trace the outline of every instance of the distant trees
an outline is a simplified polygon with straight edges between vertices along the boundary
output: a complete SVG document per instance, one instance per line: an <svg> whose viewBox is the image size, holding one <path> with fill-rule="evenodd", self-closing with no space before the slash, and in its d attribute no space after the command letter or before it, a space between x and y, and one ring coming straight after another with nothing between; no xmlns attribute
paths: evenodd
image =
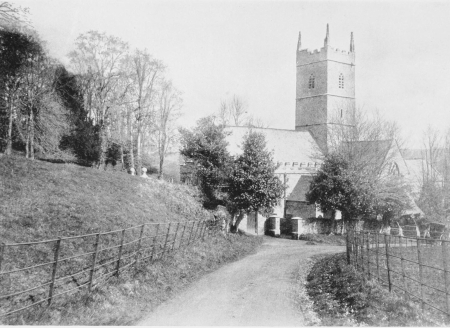
<svg viewBox="0 0 450 328"><path fill-rule="evenodd" d="M219 124L225 125L244 126L260 128L267 128L269 125L260 118L254 117L253 115L249 114L247 109L248 105L246 101L241 97L237 95L234 95L227 100L222 100L219 108L216 114L217 119Z"/></svg>
<svg viewBox="0 0 450 328"><path fill-rule="evenodd" d="M1 136L0 149L7 155L11 154L14 142L19 149L24 149L27 158L34 159L35 151L43 153L59 153L59 143L67 128L66 111L55 91L55 71L58 64L48 56L42 42L34 31L12 27L0 29L0 45L1 49L0 64L0 87L1 101L0 112Z"/></svg>
<svg viewBox="0 0 450 328"><path fill-rule="evenodd" d="M180 94L170 82L165 79L164 74L166 68L162 62L154 58L145 50L136 49L130 52L127 44L118 38L94 31L78 36L75 50L69 54L71 61L72 68L76 74L88 116L98 128L98 134L100 145L99 159L96 163L98 167L102 167L106 164L108 156L119 157L123 166L132 167L140 175L143 161L144 144L149 154L151 144L157 151L158 160L161 177L164 164L164 158L173 145L175 139L176 131L173 127L181 109L182 101Z"/></svg>
<svg viewBox="0 0 450 328"><path fill-rule="evenodd" d="M105 164L106 156L108 145L108 135L111 125L111 112L116 109L126 89L121 89L119 82L123 74L121 67L121 63L128 50L128 45L117 37L109 36L95 31L91 31L79 36L76 41L76 49L69 54L72 68L77 75L78 75L84 98L84 108L87 110L95 125L99 126L100 151L100 155L98 163L99 167Z"/></svg>
<svg viewBox="0 0 450 328"><path fill-rule="evenodd" d="M419 179L420 188L417 202L428 218L433 221L441 222L446 224L450 224L450 129L444 133L440 132L429 125L423 133L423 147L417 155L421 163L421 175Z"/></svg>
<svg viewBox="0 0 450 328"><path fill-rule="evenodd" d="M165 67L161 61L154 58L145 50L130 50L127 43L116 37L94 31L82 34L76 39L74 50L69 53L70 71L50 56L36 32L23 25L25 9L15 7L4 1L0 6L0 19L9 20L0 30L0 151L9 156L13 149L24 150L27 158L34 159L36 153L53 160L70 160L99 168L118 161L122 162L122 168L135 168L140 175L143 161L143 154L155 156L154 162L158 164L161 178L164 170L165 157L173 148L177 133L175 125L182 106L181 94L165 76Z"/></svg>

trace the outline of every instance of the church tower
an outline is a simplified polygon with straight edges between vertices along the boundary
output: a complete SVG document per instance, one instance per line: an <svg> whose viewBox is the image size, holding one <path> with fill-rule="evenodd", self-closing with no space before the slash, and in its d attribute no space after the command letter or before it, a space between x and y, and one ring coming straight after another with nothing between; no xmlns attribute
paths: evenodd
<svg viewBox="0 0 450 328"><path fill-rule="evenodd" d="M351 34L349 51L342 51L331 47L328 23L323 49L312 51L301 49L301 32L298 40L296 62L297 69L296 98L296 131L309 131L323 151L327 149L330 131L335 127L345 127L349 118L354 115L355 105L355 51L353 33Z"/></svg>

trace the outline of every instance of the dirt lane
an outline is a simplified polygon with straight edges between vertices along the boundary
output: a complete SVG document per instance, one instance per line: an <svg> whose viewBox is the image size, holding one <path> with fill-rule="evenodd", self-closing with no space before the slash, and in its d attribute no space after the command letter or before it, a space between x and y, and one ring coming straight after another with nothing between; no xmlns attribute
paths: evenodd
<svg viewBox="0 0 450 328"><path fill-rule="evenodd" d="M295 306L292 295L294 281L293 274L301 262L314 255L330 253L343 252L345 247L314 245L308 245L303 241L290 240L266 237L264 243L257 253L236 262L228 264L218 270L203 277L175 298L161 305L136 325L191 325L240 325L283 326L304 325L304 317Z"/></svg>

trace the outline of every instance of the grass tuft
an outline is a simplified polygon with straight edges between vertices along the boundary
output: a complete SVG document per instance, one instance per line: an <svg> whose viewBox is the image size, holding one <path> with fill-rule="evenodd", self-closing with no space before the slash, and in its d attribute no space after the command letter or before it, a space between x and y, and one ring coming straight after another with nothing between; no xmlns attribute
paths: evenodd
<svg viewBox="0 0 450 328"><path fill-rule="evenodd" d="M232 235L225 237L218 233L216 236L209 237L203 242L198 240L189 247L170 254L166 257L153 263L143 264L137 272L126 272L118 278L112 278L108 284L100 286L91 294L81 293L74 294L72 298L56 304L49 309L35 310L1 323L5 324L74 325L127 325L134 324L153 310L160 304L179 293L191 283L207 273L215 270L224 264L238 259L255 251L262 242L262 238L238 235Z"/></svg>
<svg viewBox="0 0 450 328"><path fill-rule="evenodd" d="M404 299L378 285L374 280L366 281L362 273L356 271L353 266L347 265L345 253L331 256L321 257L312 268L307 278L307 291L314 304L314 309L319 315L321 319L321 325L328 326L357 326L361 325L380 326L421 326L440 325L432 319L423 315L416 303Z"/></svg>

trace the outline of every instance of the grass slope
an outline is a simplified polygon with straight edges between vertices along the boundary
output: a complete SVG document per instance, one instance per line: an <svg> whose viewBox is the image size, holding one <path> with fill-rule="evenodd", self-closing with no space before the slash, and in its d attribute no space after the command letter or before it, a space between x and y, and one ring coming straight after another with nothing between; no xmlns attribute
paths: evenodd
<svg viewBox="0 0 450 328"><path fill-rule="evenodd" d="M0 156L0 242L9 243L78 235L87 233L112 230L149 222L159 222L201 218L207 215L197 200L199 196L195 190L183 185L172 184L151 178L147 179L118 172L109 172L68 164L55 164L38 161L31 161L23 158Z"/></svg>

